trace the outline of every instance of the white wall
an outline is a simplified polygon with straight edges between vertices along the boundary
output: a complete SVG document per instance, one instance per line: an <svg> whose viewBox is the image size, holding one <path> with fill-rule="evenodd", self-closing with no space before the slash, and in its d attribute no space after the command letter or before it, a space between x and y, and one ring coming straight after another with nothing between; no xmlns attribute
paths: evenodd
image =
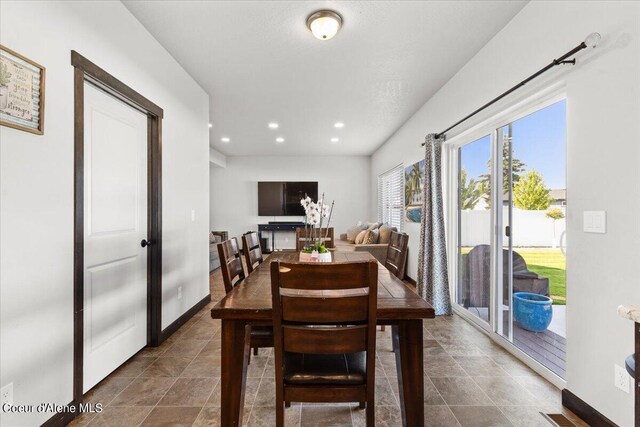
<svg viewBox="0 0 640 427"><path fill-rule="evenodd" d="M72 399L73 290L73 68L70 64L70 51L74 49L111 73L164 109L163 134L163 225L164 235L163 276L163 327L169 324L208 293L208 126L208 96L119 2L22 2L1 1L0 6L0 43L46 66L46 100L45 135L38 136L4 127L0 127L0 305L1 309L0 384L14 384L14 404L34 404L45 402L68 404ZM10 426L34 426L43 423L51 413L18 415L2 414L0 424ZM183 299L178 301L176 287L183 285ZM196 211L195 222L191 222L191 209Z"/></svg>
<svg viewBox="0 0 640 427"><path fill-rule="evenodd" d="M210 147L209 152L209 162L214 165L221 167L226 167L226 156L218 151Z"/></svg>
<svg viewBox="0 0 640 427"><path fill-rule="evenodd" d="M227 157L227 168L211 167L210 200L211 230L228 230L230 238L234 236L240 240L241 235L250 230L257 230L257 224L272 221L302 221L297 217L258 217L258 181L318 181L318 188L320 195L323 191L328 201L335 200L335 205L332 222L337 237L358 221L370 220L370 158L365 156L319 157L243 157ZM276 233L276 243L278 249L295 248L295 236L291 233Z"/></svg>
<svg viewBox="0 0 640 427"><path fill-rule="evenodd" d="M567 98L567 182L569 211L567 221L568 248L567 307L568 340L567 355L567 388L620 426L633 426L633 395L622 392L613 386L613 364L623 365L624 357L633 352L632 323L616 316L616 305L640 302L640 285L637 273L637 244L640 239L640 223L636 214L640 208L640 121L640 2L557 2L531 2L372 156L372 186L374 190L377 175L400 162L410 164L424 156L420 144L427 133L441 130L573 47L595 30L604 36L598 48L580 55L576 66L554 71L545 81L565 83ZM607 234L586 234L582 232L582 213L586 210L607 210ZM411 253L417 254L418 224L408 224L405 229L411 236L410 243ZM409 262L409 275L416 276L417 260L414 255ZM375 213L376 195L373 191L371 213Z"/></svg>

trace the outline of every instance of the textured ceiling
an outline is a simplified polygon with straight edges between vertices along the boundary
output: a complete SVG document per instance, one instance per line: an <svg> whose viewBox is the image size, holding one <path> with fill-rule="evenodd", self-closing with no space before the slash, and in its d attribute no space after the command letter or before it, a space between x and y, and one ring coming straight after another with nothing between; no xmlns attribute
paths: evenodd
<svg viewBox="0 0 640 427"><path fill-rule="evenodd" d="M226 155L369 155L384 142L524 6L524 1L250 1L155 1L125 0L124 4L210 95L210 145ZM323 41L315 39L305 25L306 17L314 11L325 8L334 9L344 17L343 27L333 40ZM267 125L274 120L280 125L277 130L269 129ZM344 122L344 129L333 128L336 121ZM278 136L286 140L280 144L274 142ZM229 143L220 142L222 137L231 138ZM340 142L330 142L336 136Z"/></svg>

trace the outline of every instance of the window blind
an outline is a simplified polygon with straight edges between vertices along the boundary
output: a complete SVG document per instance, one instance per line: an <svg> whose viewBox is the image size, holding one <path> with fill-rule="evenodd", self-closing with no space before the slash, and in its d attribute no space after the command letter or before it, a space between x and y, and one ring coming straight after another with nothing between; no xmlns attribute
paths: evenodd
<svg viewBox="0 0 640 427"><path fill-rule="evenodd" d="M400 231L402 231L404 212L404 169L402 163L392 169L378 176L378 221L389 225L395 227Z"/></svg>

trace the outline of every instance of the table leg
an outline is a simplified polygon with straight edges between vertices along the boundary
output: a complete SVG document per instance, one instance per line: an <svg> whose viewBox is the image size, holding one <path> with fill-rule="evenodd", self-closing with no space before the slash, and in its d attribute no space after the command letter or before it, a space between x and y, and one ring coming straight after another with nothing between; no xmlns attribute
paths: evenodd
<svg viewBox="0 0 640 427"><path fill-rule="evenodd" d="M250 330L246 322L239 320L228 320L222 319L221 352L221 426L226 427L242 426L244 399L248 360L250 351L250 342L248 338Z"/></svg>
<svg viewBox="0 0 640 427"><path fill-rule="evenodd" d="M396 357L396 363L399 386L401 414L404 427L424 427L424 388L423 355L423 339L422 320L403 320L397 325L393 325L392 336Z"/></svg>
<svg viewBox="0 0 640 427"><path fill-rule="evenodd" d="M640 427L640 323L634 323L635 333L635 356L634 354L635 374L634 382L635 390L635 419L634 423L635 427Z"/></svg>

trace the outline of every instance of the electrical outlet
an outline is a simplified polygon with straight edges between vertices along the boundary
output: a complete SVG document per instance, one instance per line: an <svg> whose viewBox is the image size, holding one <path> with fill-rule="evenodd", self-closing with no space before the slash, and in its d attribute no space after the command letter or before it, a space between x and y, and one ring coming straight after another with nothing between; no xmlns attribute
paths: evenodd
<svg viewBox="0 0 640 427"><path fill-rule="evenodd" d="M11 407L13 404L13 383L10 383L0 389L0 406L6 404L10 405Z"/></svg>
<svg viewBox="0 0 640 427"><path fill-rule="evenodd" d="M626 393L630 393L630 377L627 372L622 366L614 365L615 369L614 370L614 382L615 386Z"/></svg>
<svg viewBox="0 0 640 427"><path fill-rule="evenodd" d="M179 286L178 289L178 298L179 300L182 299L182 286Z"/></svg>

